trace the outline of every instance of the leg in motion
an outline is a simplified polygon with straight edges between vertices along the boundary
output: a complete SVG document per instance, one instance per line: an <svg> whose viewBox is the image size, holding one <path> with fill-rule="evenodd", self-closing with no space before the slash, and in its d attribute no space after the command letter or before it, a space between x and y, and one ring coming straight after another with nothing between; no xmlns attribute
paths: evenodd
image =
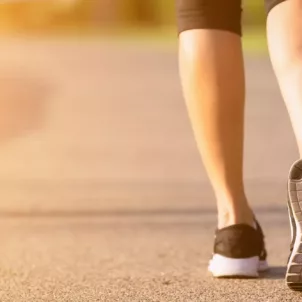
<svg viewBox="0 0 302 302"><path fill-rule="evenodd" d="M179 30L179 61L181 80L185 99L198 147L216 196L218 212L218 227L214 250L214 256L210 265L211 272L216 276L230 276L237 275L254 277L258 275L259 261L259 256L266 266L262 231L259 225L255 227L254 215L247 201L244 190L243 179L244 102L245 92L244 68L241 41L241 0L236 0L179 0L177 6ZM235 246L229 246L232 240ZM233 236L234 240L226 239Z"/></svg>
<svg viewBox="0 0 302 302"><path fill-rule="evenodd" d="M302 158L302 0L296 0L280 1L268 2L268 8L269 12L267 26L269 48L273 67L286 105L288 110L300 153L300 158ZM290 170L288 182L288 204L292 234L291 253L288 262L288 266L286 280L289 287L295 290L302 291L302 243L301 239L302 217L302 197L299 193L302 189L302 159L293 164Z"/></svg>

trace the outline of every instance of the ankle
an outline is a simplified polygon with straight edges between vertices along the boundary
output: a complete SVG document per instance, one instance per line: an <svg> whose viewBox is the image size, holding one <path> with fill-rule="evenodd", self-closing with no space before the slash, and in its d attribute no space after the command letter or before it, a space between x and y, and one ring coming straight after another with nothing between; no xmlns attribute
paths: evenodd
<svg viewBox="0 0 302 302"><path fill-rule="evenodd" d="M242 210L234 209L233 209L225 211L219 211L218 214L218 227L219 229L236 224L246 224L254 227L255 225L255 219L254 214L251 209L248 207L245 209L240 209Z"/></svg>

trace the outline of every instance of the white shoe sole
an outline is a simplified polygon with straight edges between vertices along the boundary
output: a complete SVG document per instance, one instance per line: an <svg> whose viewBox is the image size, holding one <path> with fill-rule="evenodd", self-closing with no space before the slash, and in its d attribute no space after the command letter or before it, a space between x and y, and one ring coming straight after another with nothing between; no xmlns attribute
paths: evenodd
<svg viewBox="0 0 302 302"><path fill-rule="evenodd" d="M260 272L267 271L268 267L267 261L259 261L259 256L248 258L242 259L238 259L230 258L217 254L215 254L209 264L208 271L215 277L238 277L257 278Z"/></svg>

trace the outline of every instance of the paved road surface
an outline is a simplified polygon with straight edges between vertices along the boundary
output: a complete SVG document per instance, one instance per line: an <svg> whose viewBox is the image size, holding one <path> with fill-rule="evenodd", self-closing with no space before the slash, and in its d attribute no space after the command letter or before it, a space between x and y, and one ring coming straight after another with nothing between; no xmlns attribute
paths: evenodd
<svg viewBox="0 0 302 302"><path fill-rule="evenodd" d="M288 118L267 58L247 58L247 95L246 182L249 196L265 229L272 270L258 280L214 280L206 274L206 266L211 253L216 217L212 193L197 152L183 102L178 81L176 51L167 49L162 50L145 45L110 44L98 41L1 39L0 71L0 199L0 302L65 301L79 302L107 301L135 302L150 301L250 301L300 301L301 295L292 293L285 287L283 279L288 252L289 232L285 202L285 182L289 165L298 157Z"/></svg>

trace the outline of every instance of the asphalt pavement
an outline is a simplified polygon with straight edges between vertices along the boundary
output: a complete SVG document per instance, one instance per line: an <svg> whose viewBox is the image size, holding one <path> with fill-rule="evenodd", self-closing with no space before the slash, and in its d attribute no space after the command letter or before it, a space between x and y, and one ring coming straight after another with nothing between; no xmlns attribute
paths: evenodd
<svg viewBox="0 0 302 302"><path fill-rule="evenodd" d="M206 273L207 264L211 255L216 218L216 209L212 191L196 148L179 85L176 48L165 48L139 43L121 43L90 39L59 39L1 38L0 58L0 302L67 301L73 302L116 301L122 302L223 301L265 302L301 301L302 296L287 289L284 282L285 269L289 248L290 234L286 206L286 180L289 167L298 155L286 110L281 98L268 58L246 56L247 87L245 169L246 186L249 198L265 231L271 270L256 280L215 280Z"/></svg>

